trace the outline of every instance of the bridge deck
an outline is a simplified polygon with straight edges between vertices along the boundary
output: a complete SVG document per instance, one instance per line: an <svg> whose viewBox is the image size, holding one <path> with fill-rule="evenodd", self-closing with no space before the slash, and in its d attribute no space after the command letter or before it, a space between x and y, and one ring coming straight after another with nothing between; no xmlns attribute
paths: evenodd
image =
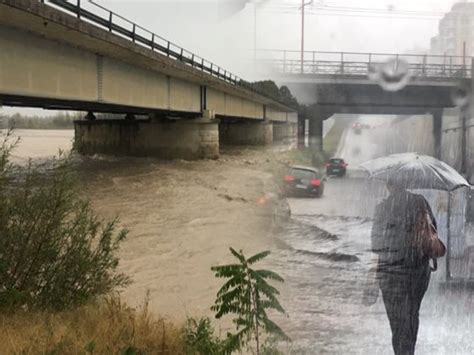
<svg viewBox="0 0 474 355"><path fill-rule="evenodd" d="M11 105L37 106L51 108L143 113L158 112L171 112L198 115L205 110L214 111L217 116L282 121L296 121L295 110L251 88L248 83L227 71L130 22L131 29L127 29L123 19L117 21L119 15L110 12L100 15L90 11L94 3L70 1L0 0L0 103Z"/></svg>

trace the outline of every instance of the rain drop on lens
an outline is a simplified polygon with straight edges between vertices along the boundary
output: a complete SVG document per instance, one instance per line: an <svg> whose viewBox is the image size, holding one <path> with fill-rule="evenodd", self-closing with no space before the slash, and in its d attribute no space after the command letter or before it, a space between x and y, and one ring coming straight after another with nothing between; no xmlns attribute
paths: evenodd
<svg viewBox="0 0 474 355"><path fill-rule="evenodd" d="M369 79L376 81L384 90L393 92L398 91L404 88L410 81L411 77L409 69L409 65L406 61L396 58L392 58L376 67L369 68Z"/></svg>
<svg viewBox="0 0 474 355"><path fill-rule="evenodd" d="M458 86L452 91L451 98L453 103L456 107L460 107L460 108L468 106L470 101L470 92L469 88L465 85L462 84Z"/></svg>

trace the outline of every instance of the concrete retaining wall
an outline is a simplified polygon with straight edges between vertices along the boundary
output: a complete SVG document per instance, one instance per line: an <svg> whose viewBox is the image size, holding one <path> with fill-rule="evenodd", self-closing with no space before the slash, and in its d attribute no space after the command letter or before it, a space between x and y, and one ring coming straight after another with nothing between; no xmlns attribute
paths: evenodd
<svg viewBox="0 0 474 355"><path fill-rule="evenodd" d="M297 124L295 123L288 123L280 124L274 123L273 126L273 141L283 140L288 139L296 139L297 137Z"/></svg>
<svg viewBox="0 0 474 355"><path fill-rule="evenodd" d="M219 140L220 144L237 145L267 145L273 143L273 124L265 122L253 123L254 122L230 123L221 122L219 125Z"/></svg>
<svg viewBox="0 0 474 355"><path fill-rule="evenodd" d="M97 154L141 156L151 156L166 159L190 159L218 158L219 152L219 141L218 124L212 121L196 120L169 122L134 121L116 120L101 120L97 121L75 121L75 137L74 148L80 153L88 155Z"/></svg>

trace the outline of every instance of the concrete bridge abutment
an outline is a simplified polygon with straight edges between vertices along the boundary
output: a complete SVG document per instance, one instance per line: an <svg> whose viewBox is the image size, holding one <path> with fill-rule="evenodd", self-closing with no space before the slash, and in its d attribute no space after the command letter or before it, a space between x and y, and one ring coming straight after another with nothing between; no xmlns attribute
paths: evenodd
<svg viewBox="0 0 474 355"><path fill-rule="evenodd" d="M274 123L273 126L273 141L281 141L288 140L292 141L297 139L298 131L298 127L297 123Z"/></svg>
<svg viewBox="0 0 474 355"><path fill-rule="evenodd" d="M204 159L216 159L219 155L219 134L217 121L202 119L191 119L187 120L166 121L144 120L109 120L75 121L75 136L74 149L78 152L85 155L99 154L127 156L149 156L164 159L185 159L189 160Z"/></svg>
<svg viewBox="0 0 474 355"><path fill-rule="evenodd" d="M219 123L219 143L222 145L242 145L263 146L272 144L274 133L273 131L274 127L273 123L265 121L249 122L251 121L241 122L235 122L223 121Z"/></svg>

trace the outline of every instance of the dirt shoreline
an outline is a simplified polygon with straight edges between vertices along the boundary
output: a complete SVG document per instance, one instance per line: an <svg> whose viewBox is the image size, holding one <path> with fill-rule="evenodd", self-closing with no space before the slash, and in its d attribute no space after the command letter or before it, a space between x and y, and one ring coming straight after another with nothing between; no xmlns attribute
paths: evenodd
<svg viewBox="0 0 474 355"><path fill-rule="evenodd" d="M232 261L228 251L229 247L243 250L249 255L263 250L274 249L277 242L272 235L272 211L268 204L261 204L261 197L275 194L278 188L270 171L274 171L282 154L273 149L254 149L236 148L226 150L219 160L165 162L152 159L125 158L83 159L80 165L81 180L85 182L84 187L85 194L90 198L97 213L104 218L120 217L121 225L131 231L129 237L124 243L120 252L120 268L132 278L133 282L123 293L123 299L132 306L140 305L149 291L150 311L181 322L187 316L211 316L210 309L221 281L214 279L210 266Z"/></svg>

